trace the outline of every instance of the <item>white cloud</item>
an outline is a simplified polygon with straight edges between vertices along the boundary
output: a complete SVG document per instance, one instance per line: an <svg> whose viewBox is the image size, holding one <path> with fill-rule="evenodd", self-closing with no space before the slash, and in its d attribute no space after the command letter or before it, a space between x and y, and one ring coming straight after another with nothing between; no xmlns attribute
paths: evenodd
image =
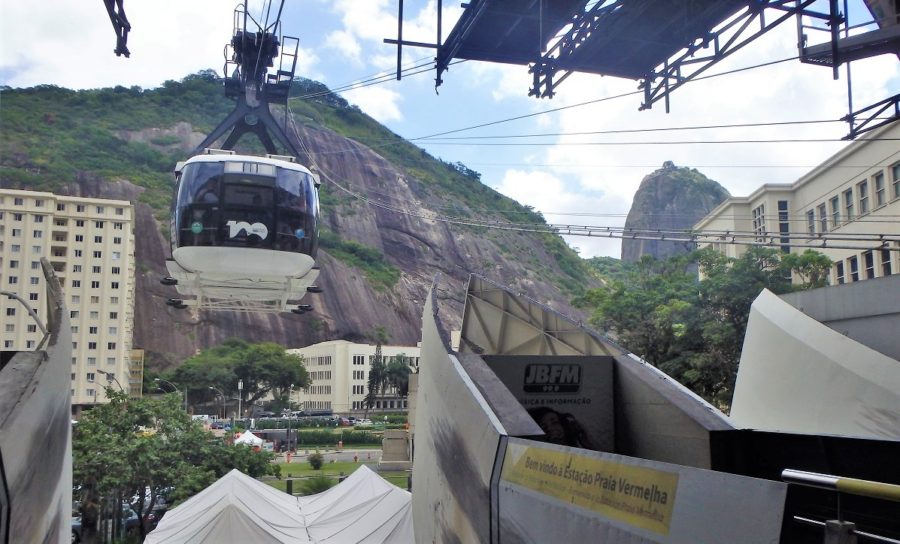
<svg viewBox="0 0 900 544"><path fill-rule="evenodd" d="M298 52L297 66L295 71L296 75L315 80L323 80L325 76L318 69L319 58L313 49L300 48Z"/></svg>
<svg viewBox="0 0 900 544"><path fill-rule="evenodd" d="M606 225L621 226L624 222L624 217L608 217L612 210L620 210L623 204L618 197L570 183L548 172L539 170L523 170L509 169L505 174L500 184L494 189L524 205L532 206L543 214L549 224L580 224L597 220ZM619 243L616 239L576 236L563 236L571 246L578 248L583 257L590 257L598 255L619 255ZM584 217L591 214L596 217Z"/></svg>
<svg viewBox="0 0 900 544"><path fill-rule="evenodd" d="M351 33L344 31L334 31L328 34L326 41L329 47L336 50L345 58L351 60L354 64L358 65L362 64L361 54L362 48L355 38Z"/></svg>
<svg viewBox="0 0 900 544"><path fill-rule="evenodd" d="M8 85L27 86L45 83L52 83L73 88L86 88L119 85L156 86L168 79L179 79L190 73L209 68L220 70L224 61L222 53L224 45L231 35L233 8L215 0L180 2L172 0L126 4L126 13L133 27L127 39L132 58L117 57L112 53L117 41L102 2L81 3L73 2L4 3L0 27L2 38L0 65Z"/></svg>
<svg viewBox="0 0 900 544"><path fill-rule="evenodd" d="M21 87L50 83L76 89L106 87L114 85L156 87L166 80L177 79L204 69L213 69L221 75L224 62L223 50L232 35L234 6L218 0L155 0L151 2L125 2L125 12L133 27L127 38L130 58L114 56L116 37L102 2L4 2L0 19L0 68L6 85ZM298 72L310 77L318 60L311 50L301 50L298 59ZM251 3L251 14L262 8Z"/></svg>
<svg viewBox="0 0 900 544"><path fill-rule="evenodd" d="M396 91L385 87L371 86L351 90L343 93L344 98L360 107L365 113L382 123L401 120L403 117L399 107L399 103L402 99L401 95Z"/></svg>
<svg viewBox="0 0 900 544"><path fill-rule="evenodd" d="M338 0L334 2L333 9L336 13L340 14L345 31L360 40L381 42L386 36L383 34L387 31L396 32L396 4L388 0L367 0L363 2L356 0Z"/></svg>

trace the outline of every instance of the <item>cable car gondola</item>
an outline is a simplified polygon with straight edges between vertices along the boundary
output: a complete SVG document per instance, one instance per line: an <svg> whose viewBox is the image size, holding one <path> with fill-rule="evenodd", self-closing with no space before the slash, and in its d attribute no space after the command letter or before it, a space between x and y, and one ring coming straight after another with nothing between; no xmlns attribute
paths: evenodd
<svg viewBox="0 0 900 544"><path fill-rule="evenodd" d="M321 292L313 283L319 274L315 259L318 243L318 224L319 204L316 178L307 168L295 162L292 157L273 155L262 157L235 154L230 151L206 150L204 154L194 156L176 167L176 185L171 217L171 236L172 258L166 262L169 276L161 282L175 286L180 295L193 296L193 300L171 299L169 305L178 308L194 306L201 308L240 311L292 311L307 292ZM308 304L302 304L303 312L312 309Z"/></svg>

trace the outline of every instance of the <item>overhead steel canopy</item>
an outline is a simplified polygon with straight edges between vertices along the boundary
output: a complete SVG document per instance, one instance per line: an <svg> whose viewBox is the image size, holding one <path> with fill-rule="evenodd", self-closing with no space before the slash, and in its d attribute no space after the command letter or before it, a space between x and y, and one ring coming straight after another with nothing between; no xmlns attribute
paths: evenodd
<svg viewBox="0 0 900 544"><path fill-rule="evenodd" d="M889 0L866 0L873 21L853 26L853 30L874 25L879 29L850 37L846 15L840 12L840 0L471 0L445 41L441 38L441 0L438 0L437 40L434 44L406 41L402 38L403 0L399 0L398 37L385 42L398 45L398 80L402 45L436 48L436 85L454 60L473 60L530 66L533 80L529 95L552 98L558 85L575 71L638 80L645 96L640 109L648 109L662 99L668 112L671 92L696 78L710 67L787 20L797 18L800 61L833 67L835 79L839 65L850 61L886 53L900 53L900 33L889 27L897 25L897 6ZM879 125L890 108L896 110L888 121L896 119L900 94L872 106L848 113L851 139ZM828 40L823 44L808 44L807 30L827 30Z"/></svg>
<svg viewBox="0 0 900 544"><path fill-rule="evenodd" d="M709 35L711 29L746 7L746 0L620 0L613 2L597 2L587 8L588 0L543 2L536 0L526 3L507 0L478 0L471 3L438 52L439 68L442 60L456 58L518 64L538 63L554 70L569 70L636 79L644 78L682 48ZM550 55L559 52L558 56L545 56L544 47L559 35L563 39L550 51Z"/></svg>
<svg viewBox="0 0 900 544"><path fill-rule="evenodd" d="M444 58L449 63L453 58L525 65L536 61L543 55L546 46L563 27L570 23L576 14L582 12L588 0L557 0L553 1L531 0L476 0L471 2L445 41L438 49L438 63Z"/></svg>

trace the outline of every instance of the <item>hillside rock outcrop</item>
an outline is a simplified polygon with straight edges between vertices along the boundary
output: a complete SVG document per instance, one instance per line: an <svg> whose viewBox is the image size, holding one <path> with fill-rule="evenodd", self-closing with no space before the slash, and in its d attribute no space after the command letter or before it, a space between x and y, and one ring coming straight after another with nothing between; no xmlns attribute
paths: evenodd
<svg viewBox="0 0 900 544"><path fill-rule="evenodd" d="M636 193L625 223L626 232L622 242L621 259L626 262L638 262L645 254L661 260L693 250L694 243L629 238L629 233L635 231L674 231L687 230L730 195L724 187L694 169L676 166L670 161L666 161L661 168L644 177ZM649 237L655 236L649 233L643 234Z"/></svg>

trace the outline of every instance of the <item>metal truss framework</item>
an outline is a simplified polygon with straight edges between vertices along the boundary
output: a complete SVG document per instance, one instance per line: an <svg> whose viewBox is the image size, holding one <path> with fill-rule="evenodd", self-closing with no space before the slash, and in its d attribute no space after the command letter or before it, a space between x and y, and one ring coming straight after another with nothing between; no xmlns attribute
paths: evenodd
<svg viewBox="0 0 900 544"><path fill-rule="evenodd" d="M280 20L283 0L275 21L270 24L261 24L251 17L242 5L235 9L233 38L225 49L224 83L226 96L237 101L234 110L198 145L193 154L199 154L230 130L230 134L220 148L230 150L245 133L255 134L269 154L278 154L273 138L279 142L289 155L301 160L301 154L271 113L270 104L286 105L296 68L299 39L282 35ZM270 75L267 70L274 65L277 56L279 63L278 69ZM248 30L248 23L255 25L255 30Z"/></svg>
<svg viewBox="0 0 900 544"><path fill-rule="evenodd" d="M697 77L720 61L736 52L793 16L807 15L823 18L823 14L812 12L807 9L816 0L756 0L750 2L745 10L737 14L718 28L712 29L705 35L697 38L680 51L675 57L665 60L661 68L645 75L641 80L640 88L644 90L644 101L640 109L649 109L660 100L665 100L666 111L670 111L669 94ZM569 56L591 36L604 30L604 17L619 8L626 0L619 0L611 4L598 3L590 10L575 17L570 30L540 59L536 61L530 70L534 75L534 85L528 94L540 97L552 97L555 93L555 88L574 71L559 69L560 60ZM775 17L767 17L767 9L779 12Z"/></svg>
<svg viewBox="0 0 900 544"><path fill-rule="evenodd" d="M114 52L117 56L121 56L130 57L130 52L127 47L127 42L128 34L131 30L131 26L125 14L124 8L123 4L125 0L104 0L104 3L115 32L117 43Z"/></svg>
<svg viewBox="0 0 900 544"><path fill-rule="evenodd" d="M644 97L640 110L649 109L660 100L664 100L666 112L670 111L670 94L685 84L697 79L710 68L792 17L796 18L801 62L831 67L837 80L839 65L875 54L900 51L900 27L880 30L881 36L849 38L846 17L839 11L838 0L829 0L827 12L814 9L815 0L747 0L743 8L716 26L705 31L655 68L638 76ZM547 52L533 56L529 70L533 77L533 83L528 95L543 98L552 98L558 86L574 72L582 71L583 62L573 60L577 52L598 36L609 33L610 19L627 4L631 9L629 16L633 20L650 11L649 4L642 4L633 0L615 0L611 2L598 2L572 16L566 31ZM399 0L398 39L384 41L398 46L397 78L400 79L400 58L402 45L437 49L436 68L436 87L442 83L441 77L480 21L487 17L489 1L473 0L445 43L441 43L440 7L438 11L438 35L436 44L404 41L402 37L403 15L403 0ZM848 72L849 114L843 118L851 125L847 140L900 118L900 94L854 112L852 100L852 85ZM807 48L804 30L803 17L823 22L831 37L827 43ZM510 13L510 16L523 17L522 13ZM628 77L622 74L610 73L615 76ZM487 60L506 62L499 58Z"/></svg>

